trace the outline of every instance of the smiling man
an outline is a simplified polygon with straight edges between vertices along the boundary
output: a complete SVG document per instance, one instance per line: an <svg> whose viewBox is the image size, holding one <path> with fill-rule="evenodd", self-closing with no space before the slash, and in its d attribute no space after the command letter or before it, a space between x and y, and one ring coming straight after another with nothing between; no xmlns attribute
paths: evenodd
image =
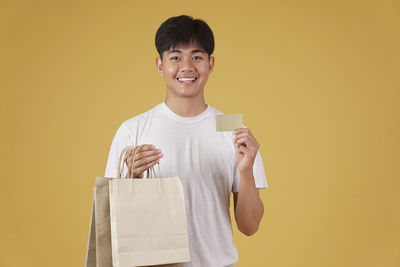
<svg viewBox="0 0 400 267"><path fill-rule="evenodd" d="M184 190L188 227L191 262L185 263L185 267L219 267L232 266L238 259L237 251L232 241L232 231L229 210L230 198L233 193L235 219L239 230L246 235L253 235L258 229L264 210L258 189L267 187L267 183L258 143L248 128L237 129L233 132L216 132L216 115L223 113L207 104L204 98L204 88L213 69L215 60L212 55L214 48L214 37L212 31L204 21L187 16L171 17L161 25L156 33L155 44L160 57L156 58L156 66L166 85L166 94L165 101L148 111L138 115L123 122L115 134L110 150L106 170L105 177L117 177L118 161L121 151L127 146L145 144L144 149L136 154L133 169L133 176L138 178L143 177L145 171L157 163L161 165L161 177L181 176ZM124 170L131 170L133 155L125 160L128 167Z"/></svg>

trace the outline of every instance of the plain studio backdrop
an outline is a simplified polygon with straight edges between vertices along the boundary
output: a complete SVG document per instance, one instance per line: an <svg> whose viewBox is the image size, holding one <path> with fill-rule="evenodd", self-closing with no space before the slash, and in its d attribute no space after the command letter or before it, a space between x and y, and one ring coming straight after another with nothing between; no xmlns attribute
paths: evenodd
<svg viewBox="0 0 400 267"><path fill-rule="evenodd" d="M213 30L216 38L215 68L205 89L207 103L226 113L243 113L244 121L259 142L269 187L260 193L266 209L259 231L253 236L247 237L240 233L233 220L234 241L239 251L238 267L258 266L289 267L400 267L400 143L400 1L386 1L190 1L4 1L0 3L1 173L0 188L0 266L82 266L84 261L95 177L104 175L107 157L113 136L123 121L148 110L164 100L166 90L164 82L154 65L157 54L154 42L155 32L163 21L172 16L186 14L205 20Z"/></svg>

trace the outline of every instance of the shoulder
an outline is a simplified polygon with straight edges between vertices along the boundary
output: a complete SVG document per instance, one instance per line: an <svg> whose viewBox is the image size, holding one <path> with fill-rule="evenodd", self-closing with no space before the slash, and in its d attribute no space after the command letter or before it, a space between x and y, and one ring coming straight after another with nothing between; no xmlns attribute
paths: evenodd
<svg viewBox="0 0 400 267"><path fill-rule="evenodd" d="M145 112L141 113L122 122L121 128L122 127L124 127L129 130L132 131L141 125L146 123L154 118L154 116L157 116L159 112L160 107L160 103L159 105L157 105L151 109Z"/></svg>
<svg viewBox="0 0 400 267"><path fill-rule="evenodd" d="M214 115L219 115L224 114L224 113L217 109L209 105L209 107L212 113L216 114Z"/></svg>

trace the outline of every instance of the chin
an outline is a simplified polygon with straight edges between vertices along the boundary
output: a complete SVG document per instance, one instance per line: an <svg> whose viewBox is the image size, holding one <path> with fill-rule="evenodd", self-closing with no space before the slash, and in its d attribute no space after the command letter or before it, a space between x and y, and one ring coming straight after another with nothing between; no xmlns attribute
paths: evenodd
<svg viewBox="0 0 400 267"><path fill-rule="evenodd" d="M183 93L182 93L177 95L178 97L189 98L194 98L200 94Z"/></svg>
<svg viewBox="0 0 400 267"><path fill-rule="evenodd" d="M201 90L181 89L179 90L174 92L174 95L181 97L195 97L202 94L203 91Z"/></svg>

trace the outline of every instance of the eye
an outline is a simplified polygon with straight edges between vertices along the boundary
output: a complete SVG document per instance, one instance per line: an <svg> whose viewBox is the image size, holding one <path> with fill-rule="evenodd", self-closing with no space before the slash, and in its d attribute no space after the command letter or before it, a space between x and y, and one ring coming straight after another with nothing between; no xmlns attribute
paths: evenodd
<svg viewBox="0 0 400 267"><path fill-rule="evenodd" d="M193 58L196 60L201 60L203 58L200 56L194 56Z"/></svg>
<svg viewBox="0 0 400 267"><path fill-rule="evenodd" d="M176 60L180 58L176 56L169 58L172 60Z"/></svg>

